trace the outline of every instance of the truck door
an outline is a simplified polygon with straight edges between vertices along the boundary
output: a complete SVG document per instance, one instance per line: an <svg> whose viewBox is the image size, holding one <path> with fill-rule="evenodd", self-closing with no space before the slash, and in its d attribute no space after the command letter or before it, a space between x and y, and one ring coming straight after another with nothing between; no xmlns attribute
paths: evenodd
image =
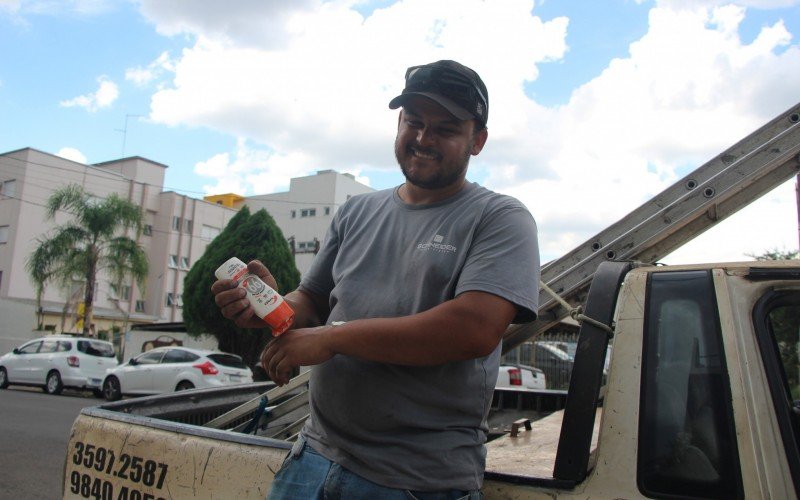
<svg viewBox="0 0 800 500"><path fill-rule="evenodd" d="M798 358L800 346L800 289L787 286L777 286L769 289L757 303L752 314L759 350L761 355L782 442L796 494L800 491L800 365ZM775 275L781 270L770 270Z"/></svg>

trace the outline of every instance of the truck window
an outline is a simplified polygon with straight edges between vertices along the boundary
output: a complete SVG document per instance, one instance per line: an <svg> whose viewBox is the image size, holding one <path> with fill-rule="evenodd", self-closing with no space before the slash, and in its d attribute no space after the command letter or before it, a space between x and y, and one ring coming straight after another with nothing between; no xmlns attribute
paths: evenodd
<svg viewBox="0 0 800 500"><path fill-rule="evenodd" d="M637 481L642 492L651 497L677 496L695 498L743 498L732 411L731 399L711 274L707 270L651 274L647 296L641 393Z"/></svg>
<svg viewBox="0 0 800 500"><path fill-rule="evenodd" d="M800 293L796 290L771 290L759 300L753 312L753 320L775 411L782 440L796 491L800 490L800 362L797 357L800 347Z"/></svg>

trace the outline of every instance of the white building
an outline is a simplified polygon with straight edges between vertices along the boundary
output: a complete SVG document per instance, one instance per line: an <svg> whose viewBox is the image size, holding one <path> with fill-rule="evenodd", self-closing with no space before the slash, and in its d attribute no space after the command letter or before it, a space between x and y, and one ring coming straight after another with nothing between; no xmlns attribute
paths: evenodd
<svg viewBox="0 0 800 500"><path fill-rule="evenodd" d="M55 221L45 221L46 202L54 191L69 184L79 184L89 193L101 197L114 193L144 208L144 230L138 241L148 254L150 267L145 290L139 290L134 282L115 289L104 275L98 277L93 320L97 331L109 330L114 326L125 328L128 322L182 321L181 306L183 280L193 261L200 257L208 244L227 224L237 211L232 209L172 192L162 191L166 166L140 157L134 157L92 165L86 165L32 149L28 148L0 155L0 298L3 303L2 311L19 311L16 315L29 325L28 331L37 328L35 289L24 266L37 245L37 241L56 225L64 224L71 217L65 213L56 214ZM71 290L62 290L52 284L46 287L42 302L42 324L44 328L59 332L77 332L76 315L77 304L82 302L82 284L76 280Z"/></svg>
<svg viewBox="0 0 800 500"><path fill-rule="evenodd" d="M150 267L145 290L139 290L134 282L115 289L104 276L98 277L93 319L98 333L116 327L123 329L130 323L182 322L183 280L189 268L203 253L208 243L215 238L244 203L254 212L265 207L290 242L294 242L297 266L301 273L307 270L315 253L316 241L321 241L336 209L352 195L372 191L369 187L357 182L352 175L323 170L312 176L291 179L289 192L245 198L237 195L210 196L202 200L163 190L166 166L137 156L93 165L86 165L29 148L0 154L0 319L0 338L29 338L38 321L35 290L24 266L37 245L37 241L52 228L69 220L69 214L57 214L54 221L45 221L45 204L54 191L69 184L79 184L88 192L102 198L114 192L144 208L146 226L138 241L148 254ZM77 332L76 319L77 304L82 302L82 284L77 281L71 290L60 290L56 285L48 285L42 300L42 325L47 329L58 332Z"/></svg>
<svg viewBox="0 0 800 500"><path fill-rule="evenodd" d="M280 193L252 196L242 199L235 207L245 204L254 212L263 208L273 217L279 227L294 249L296 266L302 275L308 270L318 247L325 235L335 212L348 199L352 196L373 191L370 187L355 180L354 175L338 173L332 170L322 170L313 175L291 179L289 191Z"/></svg>

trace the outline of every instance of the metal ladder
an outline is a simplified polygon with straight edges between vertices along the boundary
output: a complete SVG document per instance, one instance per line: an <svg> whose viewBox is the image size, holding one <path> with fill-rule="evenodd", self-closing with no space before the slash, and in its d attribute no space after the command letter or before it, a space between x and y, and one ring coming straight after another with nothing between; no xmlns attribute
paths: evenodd
<svg viewBox="0 0 800 500"><path fill-rule="evenodd" d="M295 411L308 405L308 383L310 376L310 370L291 379L288 384L280 387L275 387L261 395L252 399L204 424L205 427L230 430L236 432L242 432L248 425L253 426L256 433L261 429L260 436L291 441L294 441L308 416L307 412L303 413L301 417L286 425L281 425L270 428L263 429L263 426L269 422L273 422ZM281 403L268 408L267 412L256 415L265 398L267 404L285 398ZM255 422L251 421L235 424L246 417L257 418Z"/></svg>
<svg viewBox="0 0 800 500"><path fill-rule="evenodd" d="M600 263L606 261L631 260L652 264L800 172L800 103L798 103L619 220L562 257L543 266L541 280L571 304L585 304L589 286ZM530 324L510 326L503 338L503 352L507 352L527 340L537 336L557 324L570 312L544 292L540 292L539 318Z"/></svg>

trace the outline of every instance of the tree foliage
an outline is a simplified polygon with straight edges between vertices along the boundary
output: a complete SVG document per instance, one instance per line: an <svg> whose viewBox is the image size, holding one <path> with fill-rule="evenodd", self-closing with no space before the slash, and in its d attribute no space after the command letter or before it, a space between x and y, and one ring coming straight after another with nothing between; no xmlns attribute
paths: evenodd
<svg viewBox="0 0 800 500"><path fill-rule="evenodd" d="M789 260L798 259L799 255L798 251L794 250L791 251L787 250L781 250L776 248L774 249L767 250L763 253L758 255L749 254L745 254L752 258L759 261L776 260Z"/></svg>
<svg viewBox="0 0 800 500"><path fill-rule="evenodd" d="M103 271L109 273L112 284L119 285L128 277L132 277L143 289L148 270L148 260L145 252L136 241L123 234L126 230L133 230L137 236L141 233L143 216L139 206L114 194L102 199L87 192L79 185L71 184L54 192L46 203L46 220L53 220L59 211L70 213L73 217L69 222L55 227L50 235L37 239L38 246L26 261L26 268L34 284L39 301L48 282L54 282L63 288L77 278L84 282L84 314L83 335L88 334L91 322L97 277Z"/></svg>
<svg viewBox="0 0 800 500"><path fill-rule="evenodd" d="M255 259L262 261L270 270L276 280L280 294L295 290L300 280L300 274L296 267L289 245L272 217L263 208L251 215L249 208L245 205L229 222L225 228L207 247L202 257L193 264L184 281L183 296L184 301L183 316L187 330L193 337L207 332L215 336L221 350L241 355L250 367L256 364L262 349L268 340L267 330L252 330L239 328L231 321L223 317L215 303L210 288L215 280L214 271L229 258L235 256L245 262Z"/></svg>

